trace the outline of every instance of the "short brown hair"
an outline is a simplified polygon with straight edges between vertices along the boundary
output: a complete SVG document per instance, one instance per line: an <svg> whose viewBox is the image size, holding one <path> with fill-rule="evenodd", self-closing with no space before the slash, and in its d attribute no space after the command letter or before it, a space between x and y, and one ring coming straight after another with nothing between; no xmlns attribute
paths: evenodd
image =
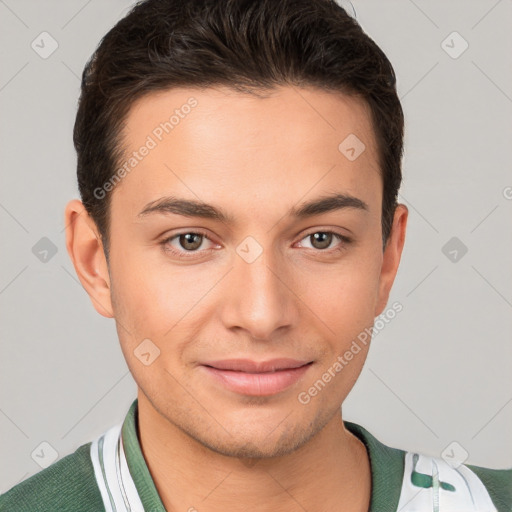
<svg viewBox="0 0 512 512"><path fill-rule="evenodd" d="M105 35L84 69L80 96L73 137L78 159L77 168L78 185L83 204L95 223L102 238L107 260L109 248L109 194L98 195L96 191L111 179L123 157L122 132L129 109L136 100L149 93L179 87L203 87L224 85L241 92L252 93L282 85L313 86L325 90L360 96L369 105L378 148L379 166L383 181L382 224L383 247L388 241L402 177L401 168L404 122L403 112L397 95L394 69L384 53L351 16L333 0L146 0L139 3Z"/></svg>

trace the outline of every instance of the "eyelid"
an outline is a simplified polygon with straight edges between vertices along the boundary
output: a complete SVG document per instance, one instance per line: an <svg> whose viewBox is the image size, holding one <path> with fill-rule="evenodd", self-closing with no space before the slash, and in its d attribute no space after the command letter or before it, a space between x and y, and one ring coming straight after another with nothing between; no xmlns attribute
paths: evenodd
<svg viewBox="0 0 512 512"><path fill-rule="evenodd" d="M299 242L308 237L316 233L331 233L339 238L342 242L347 244L353 242L353 239L349 236L338 231L332 228L314 228L302 235Z"/></svg>
<svg viewBox="0 0 512 512"><path fill-rule="evenodd" d="M171 241L183 235L192 233L195 234L200 235L211 243L218 246L219 244L213 241L212 237L202 228L188 228L190 229L185 229L164 237L159 243L162 246L163 250L180 258L196 258L215 249L212 247L205 249L192 251L180 250L170 245Z"/></svg>
<svg viewBox="0 0 512 512"><path fill-rule="evenodd" d="M170 235L166 236L159 242L164 251L168 252L180 258L187 259L199 258L206 254L211 252L216 249L212 247L206 249L190 251L182 250L170 246L170 241L175 239L182 235L193 233L202 236L213 244L219 246L209 235L207 231L201 228L184 229ZM298 242L302 242L306 238L316 233L330 233L337 237L340 242L336 245L328 249L304 248L323 253L328 253L342 249L353 242L352 238L332 228L321 228L315 227L302 234Z"/></svg>
<svg viewBox="0 0 512 512"><path fill-rule="evenodd" d="M191 233L201 235L209 240L213 242L212 238L207 231L201 228L189 228L187 229L183 229L171 234L165 234L161 241L165 242L178 237L182 235L189 234Z"/></svg>

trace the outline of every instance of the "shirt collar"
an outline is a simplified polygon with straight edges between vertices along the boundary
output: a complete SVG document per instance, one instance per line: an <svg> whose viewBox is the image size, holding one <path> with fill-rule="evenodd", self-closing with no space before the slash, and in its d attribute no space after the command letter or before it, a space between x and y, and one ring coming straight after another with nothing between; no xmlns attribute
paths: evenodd
<svg viewBox="0 0 512 512"><path fill-rule="evenodd" d="M405 451L386 446L377 439L364 428L357 424L348 421L344 421L345 427L363 442L367 450L370 462L372 481L371 499L369 512L379 512L396 511L398 506L401 490L404 472L404 463Z"/></svg>
<svg viewBox="0 0 512 512"><path fill-rule="evenodd" d="M153 512L165 512L165 508L158 493L142 453L137 432L138 432L138 399L135 399L130 407L123 423L121 431L125 454L129 470L142 503L145 510Z"/></svg>

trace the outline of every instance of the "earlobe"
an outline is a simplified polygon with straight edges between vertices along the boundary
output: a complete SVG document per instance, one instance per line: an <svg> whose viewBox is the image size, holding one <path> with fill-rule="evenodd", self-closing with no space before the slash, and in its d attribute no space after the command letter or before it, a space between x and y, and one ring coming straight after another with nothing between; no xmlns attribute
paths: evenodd
<svg viewBox="0 0 512 512"><path fill-rule="evenodd" d="M113 313L110 290L110 278L101 240L95 224L80 200L74 199L67 204L65 209L66 247L80 282L88 294L97 312L103 316L113 318Z"/></svg>
<svg viewBox="0 0 512 512"><path fill-rule="evenodd" d="M408 215L408 208L403 204L398 204L395 210L391 232L386 246L384 251L379 284L377 305L374 316L381 315L387 304L390 292L398 269L405 241L406 230Z"/></svg>

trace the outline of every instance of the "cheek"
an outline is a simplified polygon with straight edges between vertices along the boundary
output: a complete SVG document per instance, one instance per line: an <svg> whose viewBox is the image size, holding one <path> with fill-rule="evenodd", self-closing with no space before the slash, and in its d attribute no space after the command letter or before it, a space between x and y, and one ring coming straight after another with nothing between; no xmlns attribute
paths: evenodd
<svg viewBox="0 0 512 512"><path fill-rule="evenodd" d="M130 251L129 254L119 251L116 255L112 254L111 263L112 295L114 312L120 337L126 350L131 353L141 341L147 338L154 340L158 345L159 332L169 329L172 324L172 310L169 306L170 299L168 283L164 275L157 271L153 265L148 265L137 251ZM130 356L134 354L124 354Z"/></svg>
<svg viewBox="0 0 512 512"><path fill-rule="evenodd" d="M360 259L357 264L341 266L334 272L324 275L322 279L313 279L303 284L304 294L300 296L313 314L308 312L310 320L304 320L308 323L314 322L318 330L322 333L324 346L318 370L309 383L307 392L318 393L316 407L327 409L332 406L333 400L337 403L343 402L357 380L366 359L371 341L371 327L374 321L374 315L378 286L378 267L370 262L364 264ZM329 389L330 393L324 393L316 390L323 389L324 385Z"/></svg>
<svg viewBox="0 0 512 512"><path fill-rule="evenodd" d="M303 275L301 282L302 293L298 295L311 310L326 326L328 336L341 336L345 340L351 336L356 336L360 332L373 323L375 308L378 296L379 267L378 261L372 260L365 261L359 257L354 257L352 262L348 260L328 272Z"/></svg>
<svg viewBox="0 0 512 512"><path fill-rule="evenodd" d="M156 266L143 263L133 254L112 262L113 302L117 330L121 348L129 368L139 386L150 396L157 396L159 383L167 383L171 385L173 378L168 372L168 368L176 368L175 360L181 358L180 334L181 324L176 328L172 328L183 316L183 302L186 301L185 294L177 292L171 276L167 276ZM172 350L168 349L172 342Z"/></svg>
<svg viewBox="0 0 512 512"><path fill-rule="evenodd" d="M154 250L150 258L148 252L134 250L128 255L112 259L113 299L116 319L125 325L138 338L153 338L158 342L163 343L173 337L194 322L208 304L205 298L218 281L225 269L199 265L195 266L181 266L172 264Z"/></svg>

